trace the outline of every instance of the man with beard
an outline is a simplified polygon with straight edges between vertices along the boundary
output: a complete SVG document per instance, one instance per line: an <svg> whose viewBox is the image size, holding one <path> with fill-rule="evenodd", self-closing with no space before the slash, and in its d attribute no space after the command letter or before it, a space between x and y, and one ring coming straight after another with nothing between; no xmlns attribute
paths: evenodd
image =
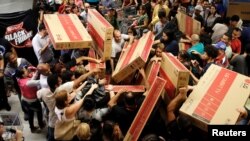
<svg viewBox="0 0 250 141"><path fill-rule="evenodd" d="M17 84L17 82L15 78L14 79L14 75L17 69L22 69L20 68L31 66L31 63L26 60L27 59L21 58L17 58L16 54L12 52L9 52L5 54L5 58L7 62L7 63L6 67L4 71L4 75L6 80L6 84L10 86L11 88L14 84L14 87L17 91L20 102L21 100L21 96L19 88ZM5 107L8 111L8 109L10 110L11 109L8 103Z"/></svg>

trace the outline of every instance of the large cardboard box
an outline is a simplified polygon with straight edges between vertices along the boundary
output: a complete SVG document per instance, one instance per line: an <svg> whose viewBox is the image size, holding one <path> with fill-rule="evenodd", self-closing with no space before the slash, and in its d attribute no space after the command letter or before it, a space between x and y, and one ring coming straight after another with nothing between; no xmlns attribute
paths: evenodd
<svg viewBox="0 0 250 141"><path fill-rule="evenodd" d="M239 112L235 109L243 107L244 106L250 94L250 78L248 77L215 65L211 65L207 71L200 80L199 82L180 109L180 112L191 117L193 124L202 129L206 131L207 129L207 125L231 125L235 124L239 116Z"/></svg>
<svg viewBox="0 0 250 141"><path fill-rule="evenodd" d="M149 89L148 93L141 106L138 112L129 129L124 139L124 141L137 141L142 131L146 124L149 117L152 112L154 107L158 100L164 88L164 86L166 82L165 80L159 77L156 77L153 82L150 89Z"/></svg>
<svg viewBox="0 0 250 141"><path fill-rule="evenodd" d="M113 80L118 83L119 82L123 80L131 74L136 70L141 67L144 66L148 58L152 45L154 41L154 36L152 32L149 32L144 35L138 40L134 41L134 43L130 45L127 46L126 49L121 55L119 59L115 69L112 75Z"/></svg>
<svg viewBox="0 0 250 141"><path fill-rule="evenodd" d="M91 47L92 39L90 35L88 33L79 19L77 15L73 14L45 14L44 17L44 22L50 36L53 45L56 50L68 49L83 48L87 48Z"/></svg>
<svg viewBox="0 0 250 141"><path fill-rule="evenodd" d="M88 9L87 23L88 29L89 32L95 42L97 46L97 48L96 49L102 52L102 57L106 60L110 59L111 56L112 46L113 31L114 29L112 25L95 9Z"/></svg>
<svg viewBox="0 0 250 141"><path fill-rule="evenodd" d="M148 81L149 85L153 85L152 84L154 80L158 75L160 69L161 63L162 62L158 62L152 61L154 62L150 62L147 67L145 72L146 74L146 80ZM144 83L143 81L142 83Z"/></svg>
<svg viewBox="0 0 250 141"><path fill-rule="evenodd" d="M111 87L112 89L111 90L115 92L117 92L121 90L122 89L124 89L131 92L144 92L145 90L145 86L143 85L112 85ZM109 87L109 85L105 85L105 89L108 89Z"/></svg>
<svg viewBox="0 0 250 141"><path fill-rule="evenodd" d="M227 13L227 16L230 17L234 15L236 15L241 16L239 17L243 20L250 20L250 4L249 0L248 2L245 0L244 2L243 0L240 2L229 2Z"/></svg>
<svg viewBox="0 0 250 141"><path fill-rule="evenodd" d="M178 11L177 15L176 15L178 23L179 30L186 34L190 36L193 34L200 34L201 27L201 23L200 22L185 14L179 11Z"/></svg>
<svg viewBox="0 0 250 141"><path fill-rule="evenodd" d="M105 62L99 63L93 62L89 62L88 67L89 65L89 70L92 70L96 68L100 68L101 70L100 76L101 75L100 77L103 78L105 77L106 67L106 66ZM96 53L94 49L90 48L88 56L92 58L99 59L100 59Z"/></svg>
<svg viewBox="0 0 250 141"><path fill-rule="evenodd" d="M178 89L181 87L187 86L189 81L189 76L190 74L188 69L174 56L170 53L162 53L162 59L160 71L160 77L164 78L167 82L165 86L165 91L167 92L162 95L164 100L167 101L173 99L178 93Z"/></svg>

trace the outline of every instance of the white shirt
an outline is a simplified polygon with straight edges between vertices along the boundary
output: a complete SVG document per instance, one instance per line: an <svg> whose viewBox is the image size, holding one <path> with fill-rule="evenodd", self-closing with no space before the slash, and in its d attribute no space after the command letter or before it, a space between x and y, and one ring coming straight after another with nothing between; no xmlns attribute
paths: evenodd
<svg viewBox="0 0 250 141"><path fill-rule="evenodd" d="M112 42L112 50L111 57L114 58L115 58L117 53L121 52L124 44L125 40L129 39L129 35L121 34L121 39L120 43L117 43L113 37Z"/></svg>
<svg viewBox="0 0 250 141"><path fill-rule="evenodd" d="M41 88L49 88L47 81L47 77L49 76L45 76L41 74L40 75L40 84Z"/></svg>
<svg viewBox="0 0 250 141"><path fill-rule="evenodd" d="M218 43L216 42L220 41L221 37L228 31L228 27L227 26L223 24L218 23L216 24L215 24L212 30L214 31L211 38L212 39L212 43Z"/></svg>
<svg viewBox="0 0 250 141"><path fill-rule="evenodd" d="M53 59L54 55L52 50L50 47L46 47L48 48L42 53L44 54L41 54L41 49L47 44L49 36L43 37L43 39L39 33L37 33L32 40L32 43L33 49L37 58L39 63L46 63L51 60Z"/></svg>

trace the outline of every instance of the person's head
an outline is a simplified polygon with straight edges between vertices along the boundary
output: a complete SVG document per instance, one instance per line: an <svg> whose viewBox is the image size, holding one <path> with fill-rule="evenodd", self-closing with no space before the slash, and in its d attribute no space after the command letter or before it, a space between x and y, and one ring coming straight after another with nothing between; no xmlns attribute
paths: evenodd
<svg viewBox="0 0 250 141"><path fill-rule="evenodd" d="M234 28L232 34L232 40L237 39L241 36L241 30L238 28Z"/></svg>
<svg viewBox="0 0 250 141"><path fill-rule="evenodd" d="M136 99L133 93L131 92L124 92L124 102L126 110L130 111L134 111L135 110L137 106L136 103Z"/></svg>
<svg viewBox="0 0 250 141"><path fill-rule="evenodd" d="M199 14L203 11L203 7L200 5L196 5L195 8L195 15L201 15Z"/></svg>
<svg viewBox="0 0 250 141"><path fill-rule="evenodd" d="M164 10L163 8L159 10L158 13L158 17L161 23L165 23L167 21L167 17L165 9Z"/></svg>
<svg viewBox="0 0 250 141"><path fill-rule="evenodd" d="M80 11L79 10L77 6L77 4L76 6L75 4L71 6L71 13L76 14Z"/></svg>
<svg viewBox="0 0 250 141"><path fill-rule="evenodd" d="M232 36L230 34L226 33L222 36L221 41L223 42L227 45L229 45L230 40L231 42Z"/></svg>
<svg viewBox="0 0 250 141"><path fill-rule="evenodd" d="M230 24L232 27L236 27L240 19L241 18L237 15L233 15L230 19Z"/></svg>
<svg viewBox="0 0 250 141"><path fill-rule="evenodd" d="M39 33L42 37L44 37L48 35L48 34L47 30L44 24L42 22L41 25L40 23L38 27Z"/></svg>
<svg viewBox="0 0 250 141"><path fill-rule="evenodd" d="M75 5L75 0L68 0L68 5L72 5L70 6Z"/></svg>
<svg viewBox="0 0 250 141"><path fill-rule="evenodd" d="M61 75L62 81L63 83L68 82L75 80L75 76L73 72L69 70L65 70L67 71L63 71Z"/></svg>
<svg viewBox="0 0 250 141"><path fill-rule="evenodd" d="M188 62L190 61L190 57L186 50L183 50L179 51L177 58L181 63Z"/></svg>
<svg viewBox="0 0 250 141"><path fill-rule="evenodd" d="M142 4L139 8L139 14L144 15L146 12L146 7L143 5Z"/></svg>
<svg viewBox="0 0 250 141"><path fill-rule="evenodd" d="M215 5L211 5L210 9L210 13L214 15L215 15L217 11L216 10L216 6Z"/></svg>
<svg viewBox="0 0 250 141"><path fill-rule="evenodd" d="M15 54L12 52L7 52L5 55L5 59L8 61L11 66L16 67L17 67L17 58L16 54Z"/></svg>
<svg viewBox="0 0 250 141"><path fill-rule="evenodd" d="M114 7L109 7L108 10L107 14L110 16L115 16L116 12Z"/></svg>
<svg viewBox="0 0 250 141"><path fill-rule="evenodd" d="M116 43L120 43L121 41L121 32L118 30L114 30L113 37L114 35L114 39Z"/></svg>
<svg viewBox="0 0 250 141"><path fill-rule="evenodd" d="M155 53L156 57L162 57L162 53L164 49L164 44L162 43L160 43L156 45Z"/></svg>
<svg viewBox="0 0 250 141"><path fill-rule="evenodd" d="M77 136L79 140L90 140L91 136L91 132L89 124L85 123L81 123L80 126L79 124L76 130L76 136Z"/></svg>
<svg viewBox="0 0 250 141"><path fill-rule="evenodd" d="M46 63L40 63L42 64L38 64L37 69L40 74L47 76L49 76L51 73L50 65Z"/></svg>
<svg viewBox="0 0 250 141"><path fill-rule="evenodd" d="M193 34L191 37L191 44L194 45L194 44L199 43L200 39L199 35L197 34Z"/></svg>
<svg viewBox="0 0 250 141"><path fill-rule="evenodd" d="M226 48L226 44L223 42L221 41L217 43L213 46L218 50L219 54L224 53L225 53Z"/></svg>
<svg viewBox="0 0 250 141"><path fill-rule="evenodd" d="M204 50L206 52L202 55L202 59L206 61L215 59L218 55L218 51L215 47L211 45L207 45Z"/></svg>
<svg viewBox="0 0 250 141"><path fill-rule="evenodd" d="M18 68L15 72L15 77L20 78L20 79L29 77L29 73L26 67L22 67L24 68Z"/></svg>
<svg viewBox="0 0 250 141"><path fill-rule="evenodd" d="M94 99L90 96L86 96L83 102L83 106L84 110L89 111L93 111L95 109L96 105L96 103Z"/></svg>
<svg viewBox="0 0 250 141"><path fill-rule="evenodd" d="M69 100L70 100L68 96L68 94L66 90L62 90L58 92L56 92L55 97L55 106L59 109L65 109L63 108L67 107L70 102Z"/></svg>
<svg viewBox="0 0 250 141"><path fill-rule="evenodd" d="M89 7L90 9L90 4L86 2L84 4L84 9L86 12L87 14Z"/></svg>
<svg viewBox="0 0 250 141"><path fill-rule="evenodd" d="M112 121L108 120L104 122L103 127L103 135L104 141L105 139L108 140L112 140L113 132L115 123Z"/></svg>
<svg viewBox="0 0 250 141"><path fill-rule="evenodd" d="M175 38L174 32L173 32L169 30L164 30L162 36L163 41L170 42L174 40Z"/></svg>
<svg viewBox="0 0 250 141"><path fill-rule="evenodd" d="M52 74L48 76L47 81L48 85L52 91L52 92L56 90L55 89L61 85L62 84L62 80L59 76L58 74Z"/></svg>
<svg viewBox="0 0 250 141"><path fill-rule="evenodd" d="M129 27L128 30L128 35L132 36L136 36L137 34L136 29L132 27Z"/></svg>

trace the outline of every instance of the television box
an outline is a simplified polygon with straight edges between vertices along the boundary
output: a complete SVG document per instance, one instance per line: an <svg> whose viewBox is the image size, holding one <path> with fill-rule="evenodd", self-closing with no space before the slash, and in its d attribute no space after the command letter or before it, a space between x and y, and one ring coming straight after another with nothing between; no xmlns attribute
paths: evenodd
<svg viewBox="0 0 250 141"><path fill-rule="evenodd" d="M105 60L109 60L111 57L112 45L113 33L114 29L112 25L95 9L88 9L87 23L88 29L89 32L95 42L97 46L96 50L98 50L102 52L102 56Z"/></svg>
<svg viewBox="0 0 250 141"><path fill-rule="evenodd" d="M165 93L162 95L165 102L166 102L172 99L178 94L178 90L179 88L187 86L189 81L189 76L190 74L188 69L174 56L170 53L162 53L162 60L160 70L159 72L160 76L161 77L165 79L167 83L166 82L165 89L166 93Z"/></svg>
<svg viewBox="0 0 250 141"><path fill-rule="evenodd" d="M91 47L92 41L92 39L83 25L76 14L44 14L44 23L48 32L53 45L56 50L68 49L83 48L87 48Z"/></svg>
<svg viewBox="0 0 250 141"><path fill-rule="evenodd" d="M138 112L125 136L124 140L127 141L137 141L148 120L148 119L152 112L163 90L166 82L165 80L159 77L156 77L153 82L149 90L148 89L148 93L145 98Z"/></svg>
<svg viewBox="0 0 250 141"><path fill-rule="evenodd" d="M146 75L146 80L148 81L149 85L153 85L152 84L154 80L158 75L161 64L161 62L157 62L153 61L154 62L150 62L147 67L145 71Z"/></svg>
<svg viewBox="0 0 250 141"><path fill-rule="evenodd" d="M177 15L176 15L178 23L179 30L184 33L190 36L193 34L200 34L201 27L201 23L200 22L185 14L179 11L178 11Z"/></svg>
<svg viewBox="0 0 250 141"><path fill-rule="evenodd" d="M105 72L106 66L105 62L100 63L92 62L90 61L88 65L89 65L89 70L92 70L96 68L99 68L103 71L101 72L102 76L100 77L104 77L105 76ZM90 48L88 56L92 58L99 59L97 54L96 53L94 49Z"/></svg>
<svg viewBox="0 0 250 141"><path fill-rule="evenodd" d="M115 92L117 92L121 90L122 89L124 89L128 91L135 92L144 92L145 90L145 86L143 85L112 85L111 87L113 88L111 90ZM105 89L108 89L109 85L105 85Z"/></svg>
<svg viewBox="0 0 250 141"><path fill-rule="evenodd" d="M113 80L118 83L122 81L139 68L143 67L147 61L152 46L154 41L154 36L152 32L149 32L145 34L138 40L134 41L135 42L127 46L124 52L122 52L115 69L112 75Z"/></svg>
<svg viewBox="0 0 250 141"><path fill-rule="evenodd" d="M239 117L239 113L236 109L244 106L250 94L250 78L227 69L220 67L216 65L211 65L207 71L199 81L197 85L184 103L180 109L181 113L190 117L191 117L192 123L201 129L207 131L207 125L234 125Z"/></svg>

